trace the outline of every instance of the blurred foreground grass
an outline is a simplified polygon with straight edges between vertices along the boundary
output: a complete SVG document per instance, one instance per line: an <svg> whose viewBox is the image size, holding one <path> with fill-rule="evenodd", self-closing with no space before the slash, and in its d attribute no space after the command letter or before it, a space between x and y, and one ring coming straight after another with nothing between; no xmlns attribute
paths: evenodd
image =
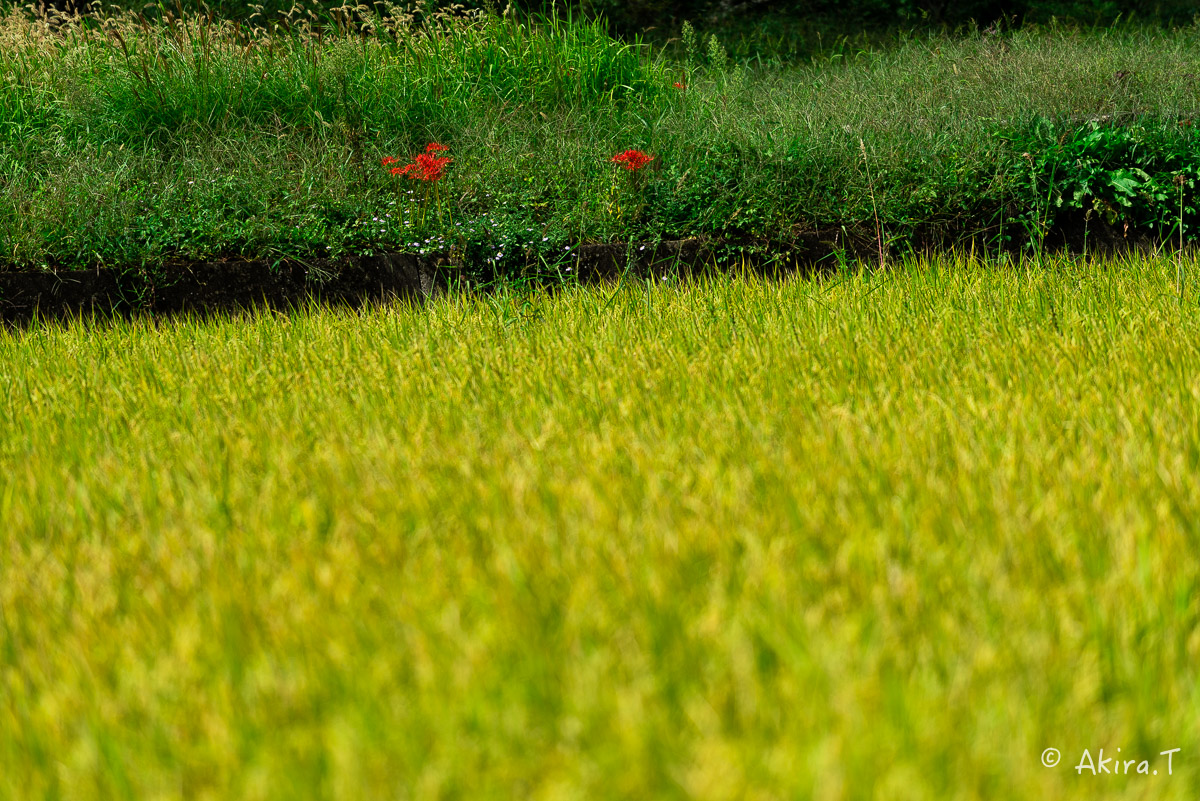
<svg viewBox="0 0 1200 801"><path fill-rule="evenodd" d="M1200 738L1200 565L1200 320L1194 298L1178 303L1171 262L1150 260L1008 269L943 261L822 281L734 279L439 299L426 307L265 314L241 321L80 324L0 335L0 799L214 798L1195 799ZM1082 749L1151 761L1159 776L1077 776ZM1064 753L1055 770L1039 763L1049 745ZM1170 777L1159 752L1178 747Z"/></svg>

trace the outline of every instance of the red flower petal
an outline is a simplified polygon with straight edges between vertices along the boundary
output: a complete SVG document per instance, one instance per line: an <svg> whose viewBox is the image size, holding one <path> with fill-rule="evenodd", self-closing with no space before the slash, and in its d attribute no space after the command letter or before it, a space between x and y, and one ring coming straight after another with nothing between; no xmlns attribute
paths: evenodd
<svg viewBox="0 0 1200 801"><path fill-rule="evenodd" d="M629 171L635 171L641 169L655 158L637 150L631 149L616 155L610 159L610 162L619 164L625 169Z"/></svg>

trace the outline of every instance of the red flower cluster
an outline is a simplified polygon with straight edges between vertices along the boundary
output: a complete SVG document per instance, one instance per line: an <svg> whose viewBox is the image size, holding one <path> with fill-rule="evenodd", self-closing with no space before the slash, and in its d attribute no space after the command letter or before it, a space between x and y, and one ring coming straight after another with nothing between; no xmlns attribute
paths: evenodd
<svg viewBox="0 0 1200 801"><path fill-rule="evenodd" d="M630 149L616 155L610 159L610 163L615 163L621 165L625 170L633 172L641 169L654 158L641 151Z"/></svg>
<svg viewBox="0 0 1200 801"><path fill-rule="evenodd" d="M417 155L414 162L401 167L393 167L390 172L396 175L406 175L410 178L429 182L439 180L444 177L446 165L454 160L449 157L436 155L438 152L448 150L447 146L436 143L430 143L426 147L424 152ZM398 159L387 157L382 160L383 167L396 163Z"/></svg>
<svg viewBox="0 0 1200 801"><path fill-rule="evenodd" d="M680 90L686 90L686 85L680 82L675 82L674 84L674 88L676 88Z"/></svg>

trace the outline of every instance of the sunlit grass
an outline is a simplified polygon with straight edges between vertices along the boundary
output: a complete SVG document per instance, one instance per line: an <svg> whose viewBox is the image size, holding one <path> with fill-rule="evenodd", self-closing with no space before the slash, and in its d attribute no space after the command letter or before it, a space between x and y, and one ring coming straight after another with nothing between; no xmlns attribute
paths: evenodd
<svg viewBox="0 0 1200 801"><path fill-rule="evenodd" d="M1200 735L1200 565L1200 322L1193 285L1179 302L1173 262L1145 260L1003 269L951 259L823 280L731 278L438 299L426 306L256 316L247 320L84 323L0 335L0 798L460 798L1183 799L1197 796ZM1142 759L1179 746L1171 776L1080 777L1070 766L1100 749ZM1064 752L1058 769L1039 764L1047 746Z"/></svg>

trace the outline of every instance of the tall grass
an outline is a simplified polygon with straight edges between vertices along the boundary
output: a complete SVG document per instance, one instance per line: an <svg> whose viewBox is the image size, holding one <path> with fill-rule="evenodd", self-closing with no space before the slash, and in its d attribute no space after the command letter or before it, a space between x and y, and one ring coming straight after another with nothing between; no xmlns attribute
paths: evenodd
<svg viewBox="0 0 1200 801"><path fill-rule="evenodd" d="M1194 79L1197 28L1085 32L1056 28L915 38L891 47L800 65L753 66L728 62L720 41L701 35L694 52L672 59L645 46L609 39L595 23L486 14L440 17L400 15L315 20L298 12L286 23L254 28L198 16L150 21L129 15L52 22L8 11L0 21L0 254L9 267L107 265L157 269L166 260L233 255L307 258L375 250L463 249L524 259L550 256L577 242L700 236L788 243L809 234L876 240L872 193L886 237L896 243L1029 242L1056 206L1052 171L1033 171L1025 152L1042 146L1037 119L1055 120L1053 139L1072 136L1088 123L1141 126L1159 150L1200 171L1200 143L1189 123L1200 106ZM378 167L382 156L407 157L434 139L452 145L455 162L444 193L452 213L423 225L412 224L412 196ZM632 146L655 154L651 175L634 191L607 158ZM1124 157L1101 167L1106 175L1153 165ZM1175 201L1149 215L1162 228ZM1067 204L1087 212L1092 196Z"/></svg>
<svg viewBox="0 0 1200 801"><path fill-rule="evenodd" d="M1048 262L1032 272L945 259L815 281L714 280L437 299L426 307L266 314L242 320L79 323L0 336L0 798L751 798L1194 799L1198 788L1200 634L1200 490L1200 330L1194 302L1176 302L1172 261ZM1085 749L1152 761L1158 776L1079 776L1073 769ZM1039 762L1048 746L1064 754L1055 770ZM1179 746L1171 774L1158 753Z"/></svg>

